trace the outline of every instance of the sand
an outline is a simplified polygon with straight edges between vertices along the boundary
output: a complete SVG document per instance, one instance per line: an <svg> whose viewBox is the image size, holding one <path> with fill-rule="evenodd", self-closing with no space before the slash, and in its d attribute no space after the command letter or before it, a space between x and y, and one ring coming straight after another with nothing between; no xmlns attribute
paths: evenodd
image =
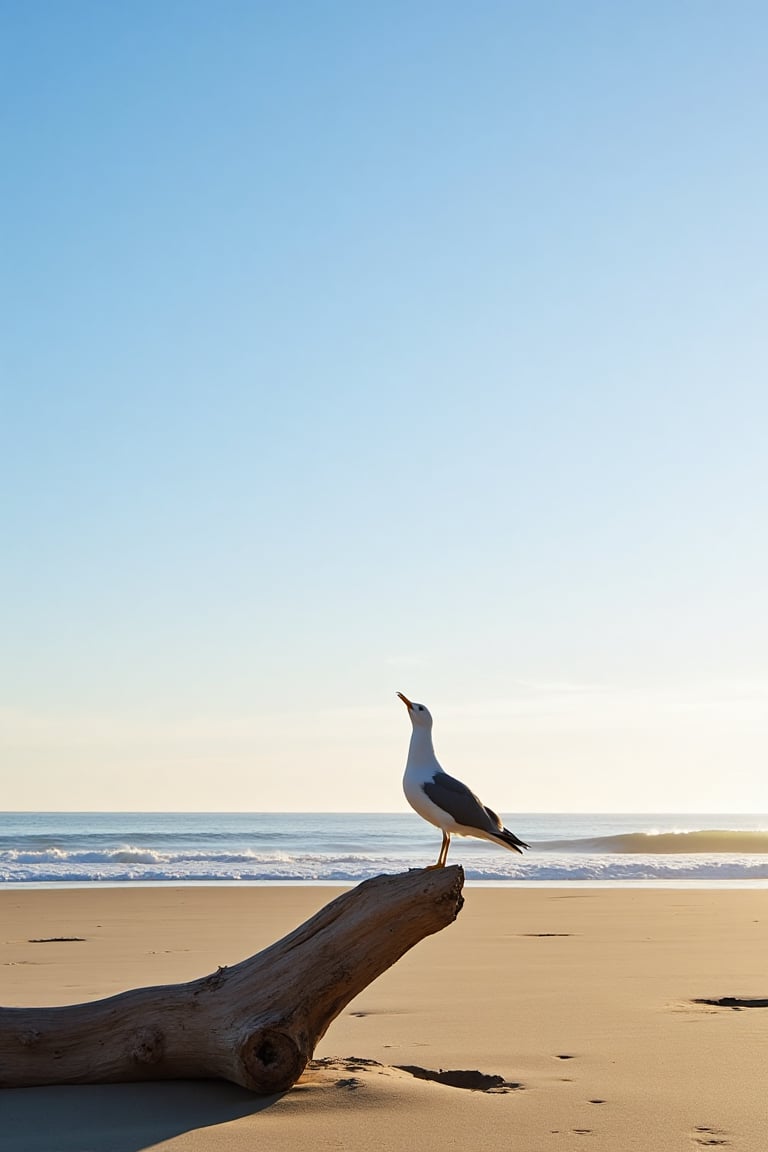
<svg viewBox="0 0 768 1152"><path fill-rule="evenodd" d="M756 890L602 889L469 889L458 922L419 945L342 1011L317 1050L318 1063L284 1096L260 1099L235 1086L208 1082L62 1087L0 1091L0 1152L205 1152L382 1150L482 1150L656 1152L722 1147L754 1152L768 1150L768 1007L723 1008L694 1003L698 998L768 998L768 892ZM0 1002L6 1005L49 1005L90 1000L134 986L191 979L249 955L284 934L334 896L338 888L188 887L0 891ZM470 1091L415 1077L395 1066L474 1071L501 1076L511 1087L493 1092ZM80 941L31 943L56 936L83 937Z"/></svg>

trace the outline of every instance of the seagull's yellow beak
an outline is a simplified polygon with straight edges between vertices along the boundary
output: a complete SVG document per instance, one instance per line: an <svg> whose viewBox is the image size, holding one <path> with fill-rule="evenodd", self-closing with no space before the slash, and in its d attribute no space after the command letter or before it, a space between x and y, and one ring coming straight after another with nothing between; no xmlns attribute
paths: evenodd
<svg viewBox="0 0 768 1152"><path fill-rule="evenodd" d="M407 707L410 710L412 710L414 706L412 702L402 693L398 692L397 695Z"/></svg>

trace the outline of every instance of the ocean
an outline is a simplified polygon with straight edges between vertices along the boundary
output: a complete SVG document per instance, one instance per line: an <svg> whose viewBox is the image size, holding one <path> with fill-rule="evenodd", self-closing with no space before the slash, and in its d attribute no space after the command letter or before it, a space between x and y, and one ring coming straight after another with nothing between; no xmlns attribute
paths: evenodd
<svg viewBox="0 0 768 1152"><path fill-rule="evenodd" d="M223 813L0 813L0 887L160 883L355 883L379 873L394 873L435 862L440 844L440 833L413 814ZM716 886L722 884L768 886L768 815L582 814L520 813L507 817L508 826L532 846L524 857L478 840L453 838L448 862L462 864L470 884L587 884Z"/></svg>

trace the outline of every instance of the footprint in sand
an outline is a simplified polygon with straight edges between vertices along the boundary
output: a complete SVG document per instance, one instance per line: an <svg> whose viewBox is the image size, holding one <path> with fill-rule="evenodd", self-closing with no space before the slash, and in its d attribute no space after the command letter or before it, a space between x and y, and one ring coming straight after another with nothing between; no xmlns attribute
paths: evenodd
<svg viewBox="0 0 768 1152"><path fill-rule="evenodd" d="M531 938L559 938L570 937L572 933L546 932L542 932L540 933L527 933L519 934L524 937Z"/></svg>
<svg viewBox="0 0 768 1152"><path fill-rule="evenodd" d="M692 1137L693 1142L701 1146L722 1146L727 1145L731 1142L726 1138L726 1133L722 1130L706 1126L696 1126L693 1132Z"/></svg>

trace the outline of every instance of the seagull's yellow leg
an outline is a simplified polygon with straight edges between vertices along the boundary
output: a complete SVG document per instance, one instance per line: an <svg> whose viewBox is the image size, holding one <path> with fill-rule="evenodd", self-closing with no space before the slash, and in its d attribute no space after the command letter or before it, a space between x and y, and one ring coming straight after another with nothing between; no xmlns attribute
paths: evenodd
<svg viewBox="0 0 768 1152"><path fill-rule="evenodd" d="M443 845L441 849L441 856L442 866L445 867L447 860L448 851L450 843L450 835L446 832L443 833Z"/></svg>
<svg viewBox="0 0 768 1152"><path fill-rule="evenodd" d="M432 870L444 867L447 854L448 846L450 842L450 836L443 830L443 837L438 861L433 865L427 866L427 870Z"/></svg>

